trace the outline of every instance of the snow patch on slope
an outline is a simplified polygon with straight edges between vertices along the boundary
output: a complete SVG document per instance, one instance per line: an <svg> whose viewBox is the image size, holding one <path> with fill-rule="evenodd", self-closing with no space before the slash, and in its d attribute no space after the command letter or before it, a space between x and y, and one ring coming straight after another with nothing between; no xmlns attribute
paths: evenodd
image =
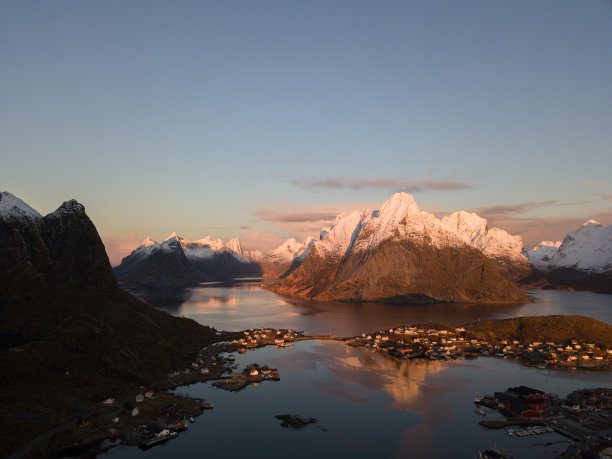
<svg viewBox="0 0 612 459"><path fill-rule="evenodd" d="M524 253L524 245L521 237L511 235L505 231L495 227L489 228L487 220L474 213L463 211L459 211L440 219L443 225L460 236L466 243L479 250L488 257L493 258L509 258L516 261L528 261Z"/></svg>
<svg viewBox="0 0 612 459"><path fill-rule="evenodd" d="M542 241L532 249L528 251L528 257L533 266L541 270L546 270L555 253L557 253L562 241L551 242L553 241Z"/></svg>
<svg viewBox="0 0 612 459"><path fill-rule="evenodd" d="M24 217L35 219L41 218L43 216L23 201L12 194L5 191L0 194L0 217L4 218L11 217L21 218Z"/></svg>
<svg viewBox="0 0 612 459"><path fill-rule="evenodd" d="M267 252L264 259L267 262L278 264L292 263L294 259L299 259L301 260L309 253L314 241L309 235L304 241L300 243L293 238L288 239L278 247Z"/></svg>

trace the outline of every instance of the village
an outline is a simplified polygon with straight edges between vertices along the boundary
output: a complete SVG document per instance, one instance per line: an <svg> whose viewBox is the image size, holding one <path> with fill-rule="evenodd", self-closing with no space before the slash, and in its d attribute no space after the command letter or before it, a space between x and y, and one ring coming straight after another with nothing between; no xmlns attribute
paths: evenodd
<svg viewBox="0 0 612 459"><path fill-rule="evenodd" d="M507 436L525 437L553 432L556 432L570 439L565 457L608 457L612 452L612 388L581 389L573 392L564 399L537 389L525 386L517 386L483 397L476 395L474 402L478 405L477 413L484 416L494 413L503 415L505 419L482 420L479 424L485 427L495 429L505 428Z"/></svg>
<svg viewBox="0 0 612 459"><path fill-rule="evenodd" d="M477 338L463 327L456 328L436 326L426 327L407 325L396 328L346 339L345 344L353 346L361 346L375 351L387 353L392 356L405 359L418 358L425 358L433 360L453 360L461 358L475 358L479 356L487 356L510 359L515 359L544 368L577 369L609 369L612 356L612 349L603 348L595 344L572 338L563 343L547 342L525 342L503 339L496 341Z"/></svg>
<svg viewBox="0 0 612 459"><path fill-rule="evenodd" d="M146 449L175 438L208 409L214 409L211 402L181 396L170 392L177 387L208 381L220 389L237 391L249 386L256 387L264 381L280 381L280 375L277 369L255 363L248 364L239 373L234 353L242 354L266 346L274 346L278 349L289 347L298 341L315 339L343 341L347 345L361 347L388 355L392 358L411 359L451 360L484 356L517 359L542 368L609 369L612 350L603 349L595 344L574 340L562 343L542 342L525 342L502 340L498 342L476 338L462 327L406 325L384 331L347 338L326 335L312 336L290 329L258 328L223 334L224 340L201 349L187 368L171 369L166 378L120 402L110 396L101 402L101 407L97 412L75 424L69 433L73 438L73 445L87 445L105 438ZM518 395L510 393L506 398L496 393L494 397L482 397L478 402L491 411L499 409L510 417L505 421L483 421L484 426L492 428L519 426L516 430L507 431L520 436L548 431L540 429L562 429L570 415L590 416L594 409L588 399L577 397L569 412L564 405L559 405L556 398L546 395L546 408L539 404L540 410L517 411L516 406L520 406ZM557 412L554 427L549 413L558 409L566 410L563 414ZM609 409L609 392L604 409ZM585 436L576 434L572 438L579 440ZM600 416L612 416L608 410Z"/></svg>
<svg viewBox="0 0 612 459"><path fill-rule="evenodd" d="M280 349L291 346L291 342L310 338L300 332L289 329L278 330L258 328L241 332L223 333L223 340L201 349L188 367L168 370L167 377L146 388L142 387L138 393L118 401L112 394L100 402L100 407L89 415L83 416L66 429L63 434L63 442L72 445L58 450L64 454L81 453L89 451L100 452L99 445L106 439L124 444L138 446L144 450L178 437L179 433L189 428L205 410L213 409L213 403L203 400L184 397L171 392L174 388L211 380L215 386L230 391L240 390L250 385L254 387L264 381L280 381L278 369L255 363L248 364L241 373L235 373L237 367L233 353L245 354L249 350L253 350L264 346L273 345Z"/></svg>

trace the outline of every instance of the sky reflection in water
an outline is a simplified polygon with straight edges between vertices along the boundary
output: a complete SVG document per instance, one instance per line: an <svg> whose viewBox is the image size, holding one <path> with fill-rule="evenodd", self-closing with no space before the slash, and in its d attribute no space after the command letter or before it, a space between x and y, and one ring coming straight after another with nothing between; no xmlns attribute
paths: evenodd
<svg viewBox="0 0 612 459"><path fill-rule="evenodd" d="M140 296L154 305L171 313L192 318L200 323L213 326L220 330L240 330L257 327L292 328L315 334L333 334L339 336L346 336L384 329L410 323L444 322L459 325L481 320L522 316L558 314L586 315L612 324L612 295L603 295L587 292L529 291L533 302L525 304L452 304L442 303L426 305L398 304L310 302L281 297L260 287L259 282L241 282L205 286L179 292L173 298L171 294L161 297L155 293L147 297L145 293Z"/></svg>
<svg viewBox="0 0 612 459"><path fill-rule="evenodd" d="M530 368L512 361L490 358L451 362L415 360L399 360L361 348L352 348L338 342L305 341L283 350L267 347L236 357L241 366L254 362L278 368L282 379L278 382L268 382L234 393L219 390L206 383L179 388L177 392L208 399L215 404L215 409L204 413L187 433L161 447L142 453L134 448L119 447L110 454L121 457L140 455L151 457L192 457L202 451L211 456L250 454L254 448L265 447L271 457L444 457L471 458L495 444L518 457L552 457L567 448L566 442L546 447L543 443L563 441L563 437L553 433L527 438L508 437L504 431L486 430L477 424L482 418L474 412L474 392L491 393L517 384L528 384L563 396L576 388L604 386L609 380L609 373L573 373ZM319 422L299 431L282 429L274 415L292 413L318 418Z"/></svg>

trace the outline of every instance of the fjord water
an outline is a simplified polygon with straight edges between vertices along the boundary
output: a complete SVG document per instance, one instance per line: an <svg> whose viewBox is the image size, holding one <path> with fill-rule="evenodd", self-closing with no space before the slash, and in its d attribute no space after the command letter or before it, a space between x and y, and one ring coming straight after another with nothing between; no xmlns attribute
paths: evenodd
<svg viewBox="0 0 612 459"><path fill-rule="evenodd" d="M588 316L612 324L612 296L587 292L575 292L536 290L526 292L532 301L524 304L457 304L439 303L426 305L418 304L339 303L323 302L310 302L282 297L262 288L260 280L243 280L229 283L212 284L178 292L171 292L161 296L157 293L139 294L145 301L170 313L191 318L202 324L213 326L219 330L237 331L257 327L291 328L311 334L332 334L336 336L350 336L407 324L439 322L461 325L481 320L509 318L513 317L560 314Z"/></svg>
<svg viewBox="0 0 612 459"><path fill-rule="evenodd" d="M609 372L569 372L542 370L524 366L517 362L492 358L449 362L422 360L400 360L362 348L353 348L336 341L303 341L283 350L269 346L237 356L238 371L249 363L267 364L279 370L280 382L265 381L256 387L250 386L239 392L227 392L204 383L178 388L177 393L204 398L214 403L215 408L202 414L186 433L161 446L142 452L136 448L118 447L108 453L116 457L141 456L155 458L182 457L297 457L399 457L432 458L437 457L474 458L480 452L495 446L521 458L540 458L555 457L566 449L568 444L565 438L555 433L526 437L510 437L502 430L488 430L477 424L483 418L475 413L474 392L489 393L522 384L530 385L564 396L575 389L610 385ZM299 431L282 427L274 415L297 414L319 420Z"/></svg>
<svg viewBox="0 0 612 459"><path fill-rule="evenodd" d="M493 358L454 361L400 360L362 348L353 348L336 341L303 341L285 349L266 347L235 357L241 368L250 363L267 364L280 370L279 382L266 381L256 387L250 386L239 392L227 392L204 383L178 388L177 393L204 398L214 403L214 410L204 412L186 433L167 443L143 452L137 448L120 446L108 452L114 457L216 457L246 455L257 457L432 457L475 458L479 452L495 446L521 458L555 458L570 445L565 438L555 433L525 437L507 436L504 430L488 430L478 424L482 417L476 413L473 399L476 392L488 394L522 384L563 396L577 389L611 386L611 372L573 372L529 367L515 361ZM612 296L581 292L529 291L532 303L509 305L463 305L457 304L401 305L337 303L310 303L283 298L262 288L258 281L241 281L227 284L211 284L175 294L140 296L170 313L188 317L221 330L239 330L257 327L293 328L307 333L346 336L408 324L431 322L462 324L480 320L531 315L567 314L589 316L612 324ZM318 419L318 423L299 430L283 428L274 416L280 414L297 414ZM489 413L486 418L496 418L500 415Z"/></svg>

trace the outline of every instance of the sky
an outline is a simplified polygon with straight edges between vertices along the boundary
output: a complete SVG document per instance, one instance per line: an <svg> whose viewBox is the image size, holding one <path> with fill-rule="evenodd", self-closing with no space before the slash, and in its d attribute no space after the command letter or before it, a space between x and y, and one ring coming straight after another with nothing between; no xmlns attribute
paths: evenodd
<svg viewBox="0 0 612 459"><path fill-rule="evenodd" d="M148 235L163 241L173 230L187 239L239 237L247 248L267 250L289 237L315 236L340 213L355 209L378 208L394 191L410 191L421 208L442 215L459 209L475 211L493 224L521 236L529 247L544 239L556 240L590 218L612 225L612 1L443 1L183 1L26 1L0 3L0 190L11 192L45 215L72 197L85 205L105 244L114 265Z"/></svg>

